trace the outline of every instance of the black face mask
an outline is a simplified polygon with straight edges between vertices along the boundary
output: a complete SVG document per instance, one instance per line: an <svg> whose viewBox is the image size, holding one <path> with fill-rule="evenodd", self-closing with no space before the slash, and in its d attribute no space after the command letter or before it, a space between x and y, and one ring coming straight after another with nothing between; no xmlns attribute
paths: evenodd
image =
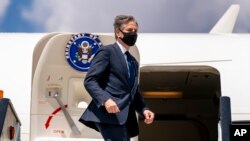
<svg viewBox="0 0 250 141"><path fill-rule="evenodd" d="M123 38L120 38L123 42L129 46L133 46L135 43L137 39L137 33L135 32L130 32L126 33L121 30L120 30L123 34Z"/></svg>

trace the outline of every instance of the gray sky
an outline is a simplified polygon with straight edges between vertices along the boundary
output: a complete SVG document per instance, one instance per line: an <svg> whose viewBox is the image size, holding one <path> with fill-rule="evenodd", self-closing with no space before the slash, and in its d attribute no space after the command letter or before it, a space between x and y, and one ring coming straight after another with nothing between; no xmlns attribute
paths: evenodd
<svg viewBox="0 0 250 141"><path fill-rule="evenodd" d="M0 19L6 19L6 22L2 22L2 26L6 24L5 30L9 26L14 26L9 28L15 31L14 27L20 27L19 31L25 31L20 28L25 28L31 32L58 32L56 31L65 32L113 32L113 28L112 26L114 17L119 14L129 14L135 16L140 25L140 32L181 33L204 33L208 32L230 6L232 4L240 4L241 8L236 26L234 31L238 33L248 33L250 30L250 26L248 18L250 17L250 0L24 0L27 4L23 5L19 2L15 2L10 0L0 0ZM11 10L8 10L8 7L12 8L16 5L20 10L14 14L19 15L16 19L15 24L10 24L11 20L7 20ZM23 25L18 26L18 23L23 23Z"/></svg>

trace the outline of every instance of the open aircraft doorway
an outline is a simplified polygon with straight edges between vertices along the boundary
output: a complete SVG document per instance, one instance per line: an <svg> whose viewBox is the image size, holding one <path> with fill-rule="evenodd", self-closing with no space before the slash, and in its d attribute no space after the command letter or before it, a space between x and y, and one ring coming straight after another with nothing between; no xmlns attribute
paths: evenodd
<svg viewBox="0 0 250 141"><path fill-rule="evenodd" d="M156 114L154 123L151 125L145 125L142 119L139 120L140 132L139 140L142 141L162 140L171 141L217 141L218 139L219 106L219 97L221 96L220 75L218 71L214 68L209 66L145 66L140 68L140 84L141 90L146 102L151 109Z"/></svg>

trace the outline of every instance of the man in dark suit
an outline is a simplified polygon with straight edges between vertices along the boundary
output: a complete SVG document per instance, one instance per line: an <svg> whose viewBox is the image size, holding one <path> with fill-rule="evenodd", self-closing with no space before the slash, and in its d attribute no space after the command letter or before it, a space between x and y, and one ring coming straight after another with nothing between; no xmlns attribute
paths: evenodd
<svg viewBox="0 0 250 141"><path fill-rule="evenodd" d="M138 71L139 65L133 56L127 50L135 44L137 37L138 24L133 16L120 15L115 18L114 25L114 29L116 40L114 44L101 47L96 54L93 60L90 68L86 76L84 83L86 89L93 99L81 117L79 121L90 127L100 131L105 141L130 141L130 138L139 135L139 130L136 115L137 112L145 117L144 123L151 124L154 119L154 114L146 105L140 93L138 82Z"/></svg>

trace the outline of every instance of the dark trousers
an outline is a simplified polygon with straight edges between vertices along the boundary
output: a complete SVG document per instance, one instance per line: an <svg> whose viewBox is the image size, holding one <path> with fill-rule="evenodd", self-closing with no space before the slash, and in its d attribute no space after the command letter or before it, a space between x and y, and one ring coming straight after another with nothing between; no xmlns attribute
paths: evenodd
<svg viewBox="0 0 250 141"><path fill-rule="evenodd" d="M130 141L130 137L126 124L124 125L114 125L98 123L95 123L96 126L99 130L105 140L106 141Z"/></svg>

